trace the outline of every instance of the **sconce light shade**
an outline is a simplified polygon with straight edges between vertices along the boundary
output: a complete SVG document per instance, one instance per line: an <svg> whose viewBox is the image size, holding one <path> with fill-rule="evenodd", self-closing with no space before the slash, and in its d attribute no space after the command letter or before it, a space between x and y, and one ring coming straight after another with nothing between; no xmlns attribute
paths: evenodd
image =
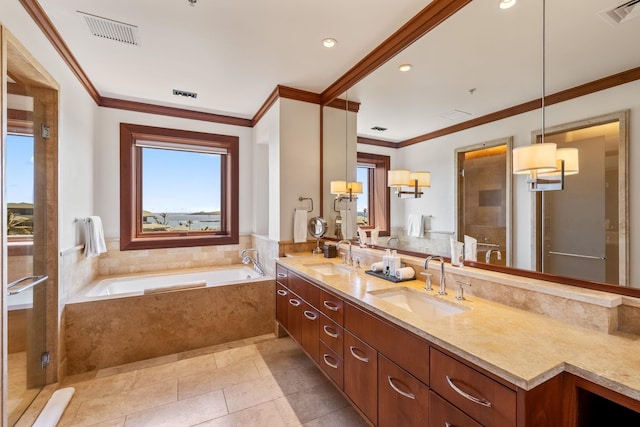
<svg viewBox="0 0 640 427"><path fill-rule="evenodd" d="M362 194L363 192L363 186L362 182L356 182L348 182L347 185L347 193L350 189L352 194Z"/></svg>
<svg viewBox="0 0 640 427"><path fill-rule="evenodd" d="M410 186L410 171L401 169L399 170L388 170L388 187L393 187Z"/></svg>
<svg viewBox="0 0 640 427"><path fill-rule="evenodd" d="M331 181L330 184L330 188L331 194L337 195L346 193L347 191L347 185L346 181L342 180L338 180L336 181Z"/></svg>
<svg viewBox="0 0 640 427"><path fill-rule="evenodd" d="M556 160L556 143L538 143L525 146L514 148L512 152L513 174L527 174L531 172L545 173L554 171L557 167Z"/></svg>
<svg viewBox="0 0 640 427"><path fill-rule="evenodd" d="M410 172L410 186L414 186L417 179L417 185L419 188L430 187L431 179L431 173L426 171L422 171L418 172Z"/></svg>

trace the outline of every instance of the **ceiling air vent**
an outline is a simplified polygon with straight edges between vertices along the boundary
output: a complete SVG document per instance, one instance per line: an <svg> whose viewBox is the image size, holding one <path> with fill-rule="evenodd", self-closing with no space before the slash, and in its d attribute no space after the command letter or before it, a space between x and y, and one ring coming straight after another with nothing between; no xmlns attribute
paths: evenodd
<svg viewBox="0 0 640 427"><path fill-rule="evenodd" d="M97 16L78 11L79 14L83 17L91 32L95 36L131 45L139 45L138 34L138 27L136 26Z"/></svg>
<svg viewBox="0 0 640 427"><path fill-rule="evenodd" d="M185 97L189 97L194 99L197 98L197 93L193 92L186 91L182 90L173 89L173 95Z"/></svg>
<svg viewBox="0 0 640 427"><path fill-rule="evenodd" d="M635 17L640 16L640 0L631 0L620 5L612 9L600 12L600 16L609 23L613 25L617 25L626 22Z"/></svg>
<svg viewBox="0 0 640 427"><path fill-rule="evenodd" d="M379 131L382 132L387 130L387 128L378 126L373 126L375 127L370 128L375 131Z"/></svg>

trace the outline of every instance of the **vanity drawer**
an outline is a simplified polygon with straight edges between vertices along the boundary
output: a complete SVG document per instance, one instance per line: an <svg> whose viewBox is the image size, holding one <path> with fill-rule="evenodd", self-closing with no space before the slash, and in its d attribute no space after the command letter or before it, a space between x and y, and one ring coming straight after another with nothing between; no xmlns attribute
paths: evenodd
<svg viewBox="0 0 640 427"><path fill-rule="evenodd" d="M344 360L339 356L325 344L323 342L319 342L319 353L318 362L320 367L333 381L342 391L344 385Z"/></svg>
<svg viewBox="0 0 640 427"><path fill-rule="evenodd" d="M321 340L342 358L343 356L344 329L328 318L324 314L320 314L319 333L320 340Z"/></svg>
<svg viewBox="0 0 640 427"><path fill-rule="evenodd" d="M318 307L319 299L319 288L312 283L295 274L289 271L287 281L288 279L288 288L314 307Z"/></svg>
<svg viewBox="0 0 640 427"><path fill-rule="evenodd" d="M335 321L337 323L342 326L344 318L344 304L342 299L331 294L321 289L320 290L320 299L318 308L328 317Z"/></svg>
<svg viewBox="0 0 640 427"><path fill-rule="evenodd" d="M504 427L516 425L516 392L481 373L431 347L431 388L444 398L483 425L489 427Z"/></svg>
<svg viewBox="0 0 640 427"><path fill-rule="evenodd" d="M461 411L443 399L431 390L429 393L429 410L430 412L428 425L432 426L469 427L482 427L482 425L478 423Z"/></svg>
<svg viewBox="0 0 640 427"><path fill-rule="evenodd" d="M288 287L288 270L279 264L276 263L276 282L284 286L284 287Z"/></svg>
<svg viewBox="0 0 640 427"><path fill-rule="evenodd" d="M344 325L345 329L352 332L402 368L409 372L425 384L429 385L429 345L416 337L352 305L345 303Z"/></svg>

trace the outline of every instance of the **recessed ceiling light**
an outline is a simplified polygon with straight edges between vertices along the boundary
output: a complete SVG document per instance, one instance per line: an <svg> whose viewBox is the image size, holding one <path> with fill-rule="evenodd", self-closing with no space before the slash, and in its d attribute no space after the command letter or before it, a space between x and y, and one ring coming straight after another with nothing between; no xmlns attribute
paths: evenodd
<svg viewBox="0 0 640 427"><path fill-rule="evenodd" d="M398 67L401 72L406 72L412 69L412 65L410 64L402 64Z"/></svg>
<svg viewBox="0 0 640 427"><path fill-rule="evenodd" d="M516 0L501 0L499 5L500 9L506 9L510 8L516 4Z"/></svg>
<svg viewBox="0 0 640 427"><path fill-rule="evenodd" d="M328 48L332 48L333 47L337 44L337 40L333 38L326 38L322 40L324 47Z"/></svg>

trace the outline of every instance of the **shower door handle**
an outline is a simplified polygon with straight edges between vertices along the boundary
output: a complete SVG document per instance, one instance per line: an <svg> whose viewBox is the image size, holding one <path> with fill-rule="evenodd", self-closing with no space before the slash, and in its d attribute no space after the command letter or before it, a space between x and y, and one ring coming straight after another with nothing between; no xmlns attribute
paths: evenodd
<svg viewBox="0 0 640 427"><path fill-rule="evenodd" d="M18 294L39 284L47 280L49 276L43 275L38 276L27 276L10 283L7 286L7 295L14 295ZM28 280L32 280L32 282L25 286L23 286L17 289L12 289L15 287Z"/></svg>

